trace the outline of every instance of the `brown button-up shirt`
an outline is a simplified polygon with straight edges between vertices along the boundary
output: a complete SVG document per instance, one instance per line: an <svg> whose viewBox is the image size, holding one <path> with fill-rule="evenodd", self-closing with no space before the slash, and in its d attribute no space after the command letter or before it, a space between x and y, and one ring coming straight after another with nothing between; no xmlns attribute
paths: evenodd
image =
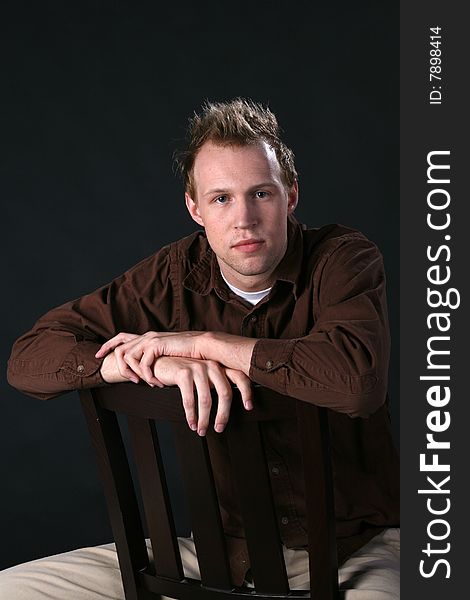
<svg viewBox="0 0 470 600"><path fill-rule="evenodd" d="M383 262L378 248L359 232L335 224L312 230L289 218L287 251L277 270L276 281L268 296L253 306L231 292L221 276L217 260L202 232L197 232L160 250L105 286L88 295L51 310L14 344L7 375L11 384L26 393L46 400L68 390L105 385L100 374L101 361L93 357L102 343L122 331L141 334L150 331L221 331L258 339L251 360L250 378L255 382L286 395L332 409L330 419L339 563L386 526L398 526L398 458L391 439L386 401L389 341ZM281 426L266 423L264 433L267 446L270 472L282 541L287 547L305 547L307 543L304 492L296 429L293 420ZM215 475L235 584L240 584L249 565L239 511L234 503L228 458L221 438L212 432L207 439L219 463Z"/></svg>

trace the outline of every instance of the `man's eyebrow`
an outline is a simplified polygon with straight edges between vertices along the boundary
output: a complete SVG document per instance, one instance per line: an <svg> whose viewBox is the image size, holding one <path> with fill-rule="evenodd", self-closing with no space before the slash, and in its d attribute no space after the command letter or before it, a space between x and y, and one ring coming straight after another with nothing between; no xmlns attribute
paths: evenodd
<svg viewBox="0 0 470 600"><path fill-rule="evenodd" d="M247 190L250 192L257 190L261 188L271 187L275 187L276 183L272 181L267 181L252 186ZM224 194L228 192L230 188L217 188L208 191L201 195L206 196L216 194Z"/></svg>
<svg viewBox="0 0 470 600"><path fill-rule="evenodd" d="M227 189L219 188L217 189L213 189L208 191L203 194L203 196L226 193L228 191Z"/></svg>
<svg viewBox="0 0 470 600"><path fill-rule="evenodd" d="M250 187L249 190L249 191L253 191L258 190L261 188L272 187L276 187L276 183L273 181L265 181L267 182L263 182Z"/></svg>

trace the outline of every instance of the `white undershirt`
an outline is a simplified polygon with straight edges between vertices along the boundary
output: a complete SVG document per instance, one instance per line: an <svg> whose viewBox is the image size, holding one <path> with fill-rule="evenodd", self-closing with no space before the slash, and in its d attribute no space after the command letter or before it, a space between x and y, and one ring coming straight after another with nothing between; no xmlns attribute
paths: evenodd
<svg viewBox="0 0 470 600"><path fill-rule="evenodd" d="M232 292L239 296L253 305L255 305L268 295L272 288L270 287L266 289L260 291L252 292L248 292L235 287L228 282L221 270L221 275L225 282Z"/></svg>

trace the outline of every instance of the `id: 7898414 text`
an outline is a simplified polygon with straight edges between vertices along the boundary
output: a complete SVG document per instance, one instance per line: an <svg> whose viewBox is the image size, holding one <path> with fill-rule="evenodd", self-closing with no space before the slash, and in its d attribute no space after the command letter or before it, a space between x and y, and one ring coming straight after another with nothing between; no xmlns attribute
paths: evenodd
<svg viewBox="0 0 470 600"><path fill-rule="evenodd" d="M433 105L440 105L442 102L442 53L441 46L442 42L441 27L429 27L429 82L431 83L431 87L429 95L429 103Z"/></svg>

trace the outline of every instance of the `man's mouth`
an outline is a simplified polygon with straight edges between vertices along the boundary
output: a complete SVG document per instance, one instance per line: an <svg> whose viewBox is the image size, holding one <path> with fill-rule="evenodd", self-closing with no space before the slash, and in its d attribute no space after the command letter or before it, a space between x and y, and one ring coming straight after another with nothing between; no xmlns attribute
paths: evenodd
<svg viewBox="0 0 470 600"><path fill-rule="evenodd" d="M241 240L231 247L238 251L245 252L252 252L256 251L260 249L264 243L264 240L249 238L251 239Z"/></svg>

